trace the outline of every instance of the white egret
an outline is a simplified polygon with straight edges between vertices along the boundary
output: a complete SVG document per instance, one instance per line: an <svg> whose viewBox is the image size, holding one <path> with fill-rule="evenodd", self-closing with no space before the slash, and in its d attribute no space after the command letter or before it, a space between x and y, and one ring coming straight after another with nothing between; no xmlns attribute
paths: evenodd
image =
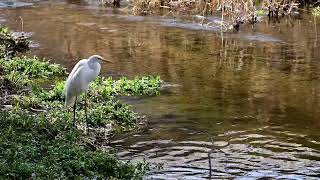
<svg viewBox="0 0 320 180"><path fill-rule="evenodd" d="M86 124L88 129L87 112L87 92L89 88L90 83L94 81L96 79L100 72L101 67L100 63L101 61L110 62L112 63L112 61L107 60L98 55L93 55L87 59L80 60L74 67L69 75L65 84L65 90L64 88L65 98L65 106L68 107L73 105L74 120L73 124L75 127L76 111L75 113L76 109L77 98L83 93L85 93L85 108Z"/></svg>

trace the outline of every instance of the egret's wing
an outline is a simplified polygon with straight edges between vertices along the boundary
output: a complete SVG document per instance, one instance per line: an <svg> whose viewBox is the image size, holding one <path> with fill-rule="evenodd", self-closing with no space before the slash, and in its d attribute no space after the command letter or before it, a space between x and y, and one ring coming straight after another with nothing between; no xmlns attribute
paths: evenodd
<svg viewBox="0 0 320 180"><path fill-rule="evenodd" d="M82 59L84 60L79 61L72 70L67 79L66 84L65 82L64 93L66 98L65 99L65 105L68 106L73 105L75 101L76 97L79 93L79 88L81 88L76 86L80 86L80 76L79 78L81 68L82 68L87 65L86 64L87 60L86 59Z"/></svg>
<svg viewBox="0 0 320 180"><path fill-rule="evenodd" d="M74 75L77 70L82 66L86 65L87 61L86 59L83 59L79 61L74 67L68 77L67 81L71 79Z"/></svg>

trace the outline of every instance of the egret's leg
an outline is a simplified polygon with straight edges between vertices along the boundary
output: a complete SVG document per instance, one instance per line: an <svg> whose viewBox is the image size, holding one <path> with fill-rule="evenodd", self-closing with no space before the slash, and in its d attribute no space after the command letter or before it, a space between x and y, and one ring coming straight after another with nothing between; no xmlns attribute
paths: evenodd
<svg viewBox="0 0 320 180"><path fill-rule="evenodd" d="M75 125L76 121L76 106L77 100L77 96L76 96L74 104L73 112L74 114L73 125L75 128L76 123Z"/></svg>
<svg viewBox="0 0 320 180"><path fill-rule="evenodd" d="M89 131L88 123L87 114L87 91L85 94L85 113L86 123L86 127L88 130Z"/></svg>

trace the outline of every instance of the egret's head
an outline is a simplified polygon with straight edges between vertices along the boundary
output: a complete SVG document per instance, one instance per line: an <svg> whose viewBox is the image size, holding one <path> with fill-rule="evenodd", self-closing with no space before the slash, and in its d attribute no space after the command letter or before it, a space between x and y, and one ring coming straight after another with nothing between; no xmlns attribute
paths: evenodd
<svg viewBox="0 0 320 180"><path fill-rule="evenodd" d="M97 62L100 63L102 61L107 62L109 62L114 63L112 61L104 59L104 58L98 55L94 55L90 56L88 60L93 63Z"/></svg>

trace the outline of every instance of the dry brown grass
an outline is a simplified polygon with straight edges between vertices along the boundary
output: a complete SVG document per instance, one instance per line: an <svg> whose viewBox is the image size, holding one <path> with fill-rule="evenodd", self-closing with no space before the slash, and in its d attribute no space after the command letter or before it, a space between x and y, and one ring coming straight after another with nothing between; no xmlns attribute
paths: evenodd
<svg viewBox="0 0 320 180"><path fill-rule="evenodd" d="M134 13L139 15L143 15L152 14L160 10L160 9L164 10L168 12L183 13L188 13L196 11L198 11L200 5L201 7L204 1L200 0L132 0L133 10Z"/></svg>
<svg viewBox="0 0 320 180"><path fill-rule="evenodd" d="M280 15L286 15L291 14L292 10L297 9L299 4L300 3L296 0L274 0L272 1L268 0L264 0L262 4L262 8L263 8L269 12L269 16L274 16L276 17Z"/></svg>
<svg viewBox="0 0 320 180"><path fill-rule="evenodd" d="M255 13L256 7L253 0L132 0L133 9L133 13L137 15L144 15L153 14L160 10L164 10L166 14L173 13L184 14L199 15L205 17L214 13L220 13L224 22L223 26L226 31L230 27L238 27L239 23L246 22L254 22L256 17Z"/></svg>
<svg viewBox="0 0 320 180"><path fill-rule="evenodd" d="M257 9L266 12L271 18L275 17L277 18L283 15L291 14L294 10L298 9L299 2L303 2L300 0L259 0L261 1L253 0L130 0L133 7L133 13L137 15L145 15L158 13L167 14L184 14L199 15L205 18L209 15L216 14L220 14L223 22L221 25L225 30L234 29L239 29L239 26L244 23L255 23L257 20Z"/></svg>
<svg viewBox="0 0 320 180"><path fill-rule="evenodd" d="M139 15L144 15L153 14L155 11L156 10L160 9L161 7L162 0L134 0L133 3L133 13Z"/></svg>

